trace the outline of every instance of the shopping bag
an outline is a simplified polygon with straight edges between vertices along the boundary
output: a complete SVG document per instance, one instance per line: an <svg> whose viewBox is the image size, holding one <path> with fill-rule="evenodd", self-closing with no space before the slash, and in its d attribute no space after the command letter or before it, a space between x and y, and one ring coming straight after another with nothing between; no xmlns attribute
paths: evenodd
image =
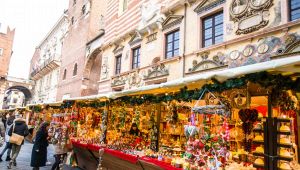
<svg viewBox="0 0 300 170"><path fill-rule="evenodd" d="M9 142L13 144L20 145L21 145L24 139L24 136L19 135L15 133L12 133L12 136L10 136ZM11 132L14 132L15 126L14 124L13 126L13 131Z"/></svg>

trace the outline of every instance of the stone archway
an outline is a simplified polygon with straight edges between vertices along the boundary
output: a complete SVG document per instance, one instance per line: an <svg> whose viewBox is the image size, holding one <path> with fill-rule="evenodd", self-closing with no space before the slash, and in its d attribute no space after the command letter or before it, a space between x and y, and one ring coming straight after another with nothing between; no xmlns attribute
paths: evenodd
<svg viewBox="0 0 300 170"><path fill-rule="evenodd" d="M8 103L7 98L10 94L13 91L23 93L24 99L24 100L22 103L22 105L24 105L28 104L31 99L33 95L33 91L32 91L34 84L34 82L30 80L20 78L10 77L6 77L0 84L0 108L7 109L7 104L6 106L4 105Z"/></svg>
<svg viewBox="0 0 300 170"><path fill-rule="evenodd" d="M86 62L83 74L83 89L81 92L81 96L86 96L98 94L99 83L101 70L102 58L102 54L100 48L96 48L87 58L87 60Z"/></svg>
<svg viewBox="0 0 300 170"><path fill-rule="evenodd" d="M13 105L14 103L17 108L19 106L26 106L30 101L32 97L32 93L31 92L27 87L21 86L14 86L7 88L6 92L5 90L3 101L3 105L2 108L5 109L14 108ZM17 101L13 102L15 98L15 100Z"/></svg>

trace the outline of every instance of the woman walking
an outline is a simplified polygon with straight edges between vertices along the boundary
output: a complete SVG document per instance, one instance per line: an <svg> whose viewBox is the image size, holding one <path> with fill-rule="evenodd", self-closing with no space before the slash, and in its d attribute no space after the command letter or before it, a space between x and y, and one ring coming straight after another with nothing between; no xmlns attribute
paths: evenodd
<svg viewBox="0 0 300 170"><path fill-rule="evenodd" d="M13 114L12 116L12 113L10 113L8 119L7 117L6 126L5 137L5 141L6 143L4 148L0 154L0 162L2 162L2 157L7 150L7 156L5 161L10 161L11 159L10 157L12 145L9 141L9 137L8 133L10 129L13 124L15 118Z"/></svg>
<svg viewBox="0 0 300 170"><path fill-rule="evenodd" d="M49 144L48 143L48 132L50 125L48 122L43 122L45 123L42 123L36 135L35 141L33 146L31 158L31 167L33 167L33 170L39 170L39 166L40 167L46 166L47 158L47 148Z"/></svg>
<svg viewBox="0 0 300 170"><path fill-rule="evenodd" d="M25 138L29 133L28 131L28 127L26 124L26 122L18 112L15 113L15 118L14 123L10 129L9 128L8 134L10 137L11 139L13 135L13 133L17 135L22 136ZM12 143L12 149L11 160L8 165L7 168L10 169L12 168L12 165L17 166L16 159L18 156L22 146L24 143L24 139L23 139L21 144L20 145Z"/></svg>

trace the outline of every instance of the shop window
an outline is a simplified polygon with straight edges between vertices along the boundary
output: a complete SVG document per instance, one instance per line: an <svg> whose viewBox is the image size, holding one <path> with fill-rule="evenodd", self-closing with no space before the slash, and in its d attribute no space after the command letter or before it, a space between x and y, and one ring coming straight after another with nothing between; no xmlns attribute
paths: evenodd
<svg viewBox="0 0 300 170"><path fill-rule="evenodd" d="M300 19L300 1L298 0L290 0L290 20L293 21L299 19Z"/></svg>
<svg viewBox="0 0 300 170"><path fill-rule="evenodd" d="M203 42L202 40L203 46L204 47L206 47L223 42L223 12L221 12L207 17L203 19L202 26L203 34L202 32L203 38Z"/></svg>
<svg viewBox="0 0 300 170"><path fill-rule="evenodd" d="M83 5L82 8L82 13L83 15L86 14L86 5Z"/></svg>
<svg viewBox="0 0 300 170"><path fill-rule="evenodd" d="M121 63L122 55L120 55L116 57L116 61L115 74L117 75L121 73Z"/></svg>
<svg viewBox="0 0 300 170"><path fill-rule="evenodd" d="M63 80L65 80L67 75L67 70L65 68L63 75Z"/></svg>
<svg viewBox="0 0 300 170"><path fill-rule="evenodd" d="M73 76L76 76L77 74L77 66L78 68L77 62L74 66L73 71Z"/></svg>
<svg viewBox="0 0 300 170"><path fill-rule="evenodd" d="M166 37L166 51L165 58L168 59L179 55L179 30L177 30L167 34Z"/></svg>
<svg viewBox="0 0 300 170"><path fill-rule="evenodd" d="M140 67L140 47L138 47L134 49L133 48L132 53L133 53L132 60L132 69L135 69Z"/></svg>

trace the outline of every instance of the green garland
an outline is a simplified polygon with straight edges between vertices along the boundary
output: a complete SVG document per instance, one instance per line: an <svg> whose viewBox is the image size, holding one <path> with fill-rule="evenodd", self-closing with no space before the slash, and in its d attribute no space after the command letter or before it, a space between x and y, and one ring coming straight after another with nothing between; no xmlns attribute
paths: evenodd
<svg viewBox="0 0 300 170"><path fill-rule="evenodd" d="M34 106L33 106L29 108L31 110L36 113L38 113L42 111L42 107L38 105Z"/></svg>
<svg viewBox="0 0 300 170"><path fill-rule="evenodd" d="M200 89L187 90L187 87L181 88L179 92L173 93L169 93L168 95L162 94L158 95L148 94L136 96L126 96L120 97L116 99L112 99L108 102L112 105L128 104L133 106L137 106L142 104L157 103L172 101L172 100L189 102L193 100L198 100L203 91L207 89L212 92L220 92L233 89L245 88L248 82L259 84L262 88L271 88L273 96L272 99L276 98L281 92L287 90L300 91L300 78L293 80L291 77L279 75L273 75L266 72L257 73L249 74L239 78L230 79L222 83L213 78L213 83L206 84ZM90 103L83 102L79 102L78 106L102 107L109 103L97 100ZM73 106L69 102L73 101L65 101L64 108Z"/></svg>

